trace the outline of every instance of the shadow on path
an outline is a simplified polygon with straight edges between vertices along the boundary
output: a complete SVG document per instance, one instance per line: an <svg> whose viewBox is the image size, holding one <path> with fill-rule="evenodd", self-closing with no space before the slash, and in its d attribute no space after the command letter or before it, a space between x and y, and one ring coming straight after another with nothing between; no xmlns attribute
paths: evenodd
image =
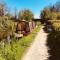
<svg viewBox="0 0 60 60"><path fill-rule="evenodd" d="M49 49L48 52L50 56L49 55L48 60L60 60L60 32L55 31L51 31L53 32L49 33L47 40L47 44L45 45L47 45Z"/></svg>

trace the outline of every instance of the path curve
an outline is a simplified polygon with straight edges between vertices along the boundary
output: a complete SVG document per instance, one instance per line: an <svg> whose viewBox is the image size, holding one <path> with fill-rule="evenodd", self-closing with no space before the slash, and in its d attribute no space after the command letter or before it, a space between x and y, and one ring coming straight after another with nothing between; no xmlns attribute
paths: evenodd
<svg viewBox="0 0 60 60"><path fill-rule="evenodd" d="M46 45L47 35L48 34L44 32L43 28L42 26L36 37L33 43L29 49L28 50L24 57L23 56L22 60L47 60L47 59L49 56L48 52L46 51L48 51L48 47Z"/></svg>

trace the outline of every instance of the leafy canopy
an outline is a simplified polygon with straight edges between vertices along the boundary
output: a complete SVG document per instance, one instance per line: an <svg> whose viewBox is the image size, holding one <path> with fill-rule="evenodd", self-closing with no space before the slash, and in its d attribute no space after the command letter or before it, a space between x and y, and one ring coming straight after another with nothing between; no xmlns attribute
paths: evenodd
<svg viewBox="0 0 60 60"><path fill-rule="evenodd" d="M25 19L23 20L29 21L33 19L34 17L33 13L29 10L27 9L23 9L25 10L21 10L19 13L19 19L21 20Z"/></svg>

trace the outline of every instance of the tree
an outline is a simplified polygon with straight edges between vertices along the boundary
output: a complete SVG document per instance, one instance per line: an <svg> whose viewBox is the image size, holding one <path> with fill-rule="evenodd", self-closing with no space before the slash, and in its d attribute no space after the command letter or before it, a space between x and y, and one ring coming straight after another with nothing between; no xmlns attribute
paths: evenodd
<svg viewBox="0 0 60 60"><path fill-rule="evenodd" d="M55 5L54 5L58 13L59 11L60 13L60 1L58 1L58 3L57 1Z"/></svg>
<svg viewBox="0 0 60 60"><path fill-rule="evenodd" d="M0 2L0 16L4 16L6 14L7 10L6 3L2 2L1 4Z"/></svg>
<svg viewBox="0 0 60 60"><path fill-rule="evenodd" d="M11 34L14 30L14 22L12 22L14 21L7 19L11 17L10 13L8 11L5 3L3 2L1 3L0 4L0 40L4 39L5 38Z"/></svg>
<svg viewBox="0 0 60 60"><path fill-rule="evenodd" d="M41 19L44 20L55 20L60 19L60 4L56 4L54 5L49 7L42 10L41 15Z"/></svg>
<svg viewBox="0 0 60 60"><path fill-rule="evenodd" d="M10 20L4 20L3 17L0 17L0 40L1 40L5 38L11 34L14 30L14 22Z"/></svg>
<svg viewBox="0 0 60 60"><path fill-rule="evenodd" d="M60 20L60 12L58 12L57 16L57 20Z"/></svg>
<svg viewBox="0 0 60 60"><path fill-rule="evenodd" d="M50 19L51 20L57 20L57 18L58 14L55 12L51 12Z"/></svg>
<svg viewBox="0 0 60 60"><path fill-rule="evenodd" d="M47 8L45 8L41 13L41 19L44 20L49 20L50 18L50 10Z"/></svg>
<svg viewBox="0 0 60 60"><path fill-rule="evenodd" d="M33 13L29 10L27 9L20 11L19 14L19 18L20 20L25 19L23 20L29 21L33 19L34 17Z"/></svg>
<svg viewBox="0 0 60 60"><path fill-rule="evenodd" d="M1 3L0 5L0 16L3 16L4 14L4 7Z"/></svg>

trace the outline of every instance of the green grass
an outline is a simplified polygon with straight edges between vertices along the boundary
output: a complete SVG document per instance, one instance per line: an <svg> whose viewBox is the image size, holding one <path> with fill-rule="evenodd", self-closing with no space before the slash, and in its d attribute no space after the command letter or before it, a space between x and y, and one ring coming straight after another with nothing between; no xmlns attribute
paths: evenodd
<svg viewBox="0 0 60 60"><path fill-rule="evenodd" d="M26 50L28 46L29 48L31 42L32 43L33 42L35 37L37 33L40 29L40 26L37 26L33 31L33 32L29 34L29 35L22 38L18 40L14 39L13 40L11 44L9 45L10 44L5 44L5 46L1 45L2 43L0 45L0 60L21 60L21 58Z"/></svg>
<svg viewBox="0 0 60 60"><path fill-rule="evenodd" d="M25 37L20 40L19 41L21 46L24 47L24 52L20 52L23 54L21 55L19 56L22 56L27 48L28 47L31 45L29 44L33 42L35 37L37 33L40 29L40 27L36 27L38 28L35 28L31 34Z"/></svg>

